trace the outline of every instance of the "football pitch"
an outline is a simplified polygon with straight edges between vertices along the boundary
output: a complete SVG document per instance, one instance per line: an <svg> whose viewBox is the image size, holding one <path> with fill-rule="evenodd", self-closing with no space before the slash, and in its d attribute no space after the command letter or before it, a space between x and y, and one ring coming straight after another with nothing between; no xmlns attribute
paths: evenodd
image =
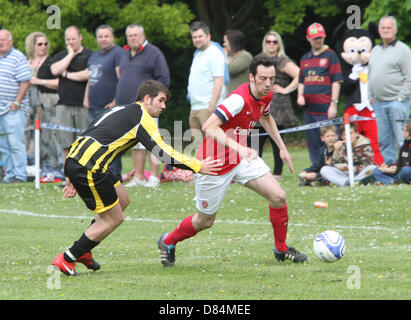
<svg viewBox="0 0 411 320"><path fill-rule="evenodd" d="M91 272L82 265L77 266L78 277L67 277L54 272L49 266L54 257L68 248L83 232L93 217L78 196L74 199L63 199L58 184L42 184L40 190L36 190L33 183L0 185L0 240L0 264L1 278L0 300L24 299L66 300L270 300L411 299L411 185L339 187L299 187L297 172L308 166L308 151L303 147L289 147L296 172L291 175L286 167L281 185L287 193L289 213L288 244L307 254L310 259L305 263L277 262L272 254L273 242L272 228L269 222L267 202L252 191L237 184L232 185L219 212L214 226L177 245L175 268L163 268L155 240L164 232L173 230L182 219L195 212L194 187L192 183L164 183L158 189L129 188L131 203L127 209L125 222L93 251L95 259L102 265L101 271ZM312 246L315 235L326 230L334 230L342 234L346 242L345 257L334 263L323 263L313 255ZM131 168L131 158L129 154L123 158L124 172ZM268 165L273 166L271 150L265 150L264 157ZM328 201L328 208L314 208L314 201Z"/></svg>

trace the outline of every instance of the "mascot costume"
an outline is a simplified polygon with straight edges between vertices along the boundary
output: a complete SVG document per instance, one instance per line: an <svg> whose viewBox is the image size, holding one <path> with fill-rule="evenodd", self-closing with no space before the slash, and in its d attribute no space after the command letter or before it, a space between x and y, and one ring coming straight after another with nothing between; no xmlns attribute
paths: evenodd
<svg viewBox="0 0 411 320"><path fill-rule="evenodd" d="M370 140L374 155L374 161L376 165L381 165L384 161L379 149L378 140L378 132L374 110L368 98L368 62L371 54L371 50L375 44L374 39L374 35L378 37L377 26L371 22L369 30L359 29L342 30L345 24L339 26L334 34L333 38L337 40L336 51L339 56L343 73L344 81L341 87L341 92L345 97L345 109L344 114L348 113L350 116L355 115L372 118L374 120L360 121L356 121L358 128L358 132Z"/></svg>

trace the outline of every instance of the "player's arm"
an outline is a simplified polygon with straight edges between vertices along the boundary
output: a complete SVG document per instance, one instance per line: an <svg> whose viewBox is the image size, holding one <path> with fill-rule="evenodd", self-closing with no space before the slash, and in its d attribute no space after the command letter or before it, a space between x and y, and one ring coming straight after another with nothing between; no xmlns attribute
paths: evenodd
<svg viewBox="0 0 411 320"><path fill-rule="evenodd" d="M172 166L186 170L190 170L195 173L199 173L211 175L216 175L221 169L222 163L218 160L212 160L208 158L201 161L195 158L187 156L177 151L172 147L164 142L156 125L152 118L144 115L140 126L137 132L137 137L142 144L154 155L162 162L172 165Z"/></svg>
<svg viewBox="0 0 411 320"><path fill-rule="evenodd" d="M220 128L223 122L214 112L208 119L204 124L202 128L203 131L206 132L206 135L215 140L220 144L230 148L238 153L240 157L245 159L250 160L257 158L258 154L255 150L247 147L240 144L236 141L227 136L225 132Z"/></svg>
<svg viewBox="0 0 411 320"><path fill-rule="evenodd" d="M287 149L281 137L275 122L270 113L266 116L262 116L259 121L262 126L269 135L274 141L278 147L280 152L280 156L283 162L287 162L289 169L291 173L294 172L292 161Z"/></svg>

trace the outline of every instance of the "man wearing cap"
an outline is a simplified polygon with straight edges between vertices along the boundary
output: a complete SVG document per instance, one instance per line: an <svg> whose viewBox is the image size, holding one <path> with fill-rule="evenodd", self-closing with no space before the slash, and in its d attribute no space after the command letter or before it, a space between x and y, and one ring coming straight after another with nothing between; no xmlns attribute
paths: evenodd
<svg viewBox="0 0 411 320"><path fill-rule="evenodd" d="M336 53L324 44L326 34L323 26L318 23L313 23L307 29L306 38L312 49L302 57L300 61L300 69L297 104L304 108L304 120L306 124L312 123L337 117L337 107L340 89L340 85L343 80L343 77L340 64ZM308 148L311 162L315 163L320 155L319 150L322 144L320 137L320 131L319 128L306 130Z"/></svg>

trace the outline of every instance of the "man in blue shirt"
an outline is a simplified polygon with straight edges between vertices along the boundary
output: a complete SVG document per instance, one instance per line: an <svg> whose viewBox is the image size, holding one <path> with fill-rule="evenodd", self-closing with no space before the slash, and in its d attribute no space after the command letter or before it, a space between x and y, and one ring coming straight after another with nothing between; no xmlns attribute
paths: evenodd
<svg viewBox="0 0 411 320"><path fill-rule="evenodd" d="M95 32L98 46L100 50L91 54L88 60L88 64L89 80L87 84L83 104L88 110L90 122L94 120L99 115L116 104L115 97L115 93L118 80L120 74L119 67L121 58L124 53L122 48L114 44L114 36L113 29L107 25L102 25L97 28ZM111 164L110 169L114 176L121 181L121 173L122 167L120 158Z"/></svg>
<svg viewBox="0 0 411 320"><path fill-rule="evenodd" d="M30 71L26 57L18 50L13 47L13 41L11 33L3 28L0 32L0 133L7 135L0 136L0 150L5 168L5 173L4 182L25 182L27 179L27 173L26 166L27 162L25 144L24 131L28 109L28 100L27 91L30 85Z"/></svg>
<svg viewBox="0 0 411 320"><path fill-rule="evenodd" d="M137 92L140 84L147 80L155 80L161 83L167 87L170 85L170 78L169 69L165 58L160 49L148 42L145 37L144 29L141 25L131 24L126 29L127 42L130 48L123 56L120 65L120 76L116 93L116 101L117 105L122 105L136 102ZM124 186L129 187L141 186L148 187L157 187L160 183L159 176L159 163L150 155L150 166L151 176L146 181L144 174L146 151L143 145L139 143L132 151L135 173L131 181Z"/></svg>

